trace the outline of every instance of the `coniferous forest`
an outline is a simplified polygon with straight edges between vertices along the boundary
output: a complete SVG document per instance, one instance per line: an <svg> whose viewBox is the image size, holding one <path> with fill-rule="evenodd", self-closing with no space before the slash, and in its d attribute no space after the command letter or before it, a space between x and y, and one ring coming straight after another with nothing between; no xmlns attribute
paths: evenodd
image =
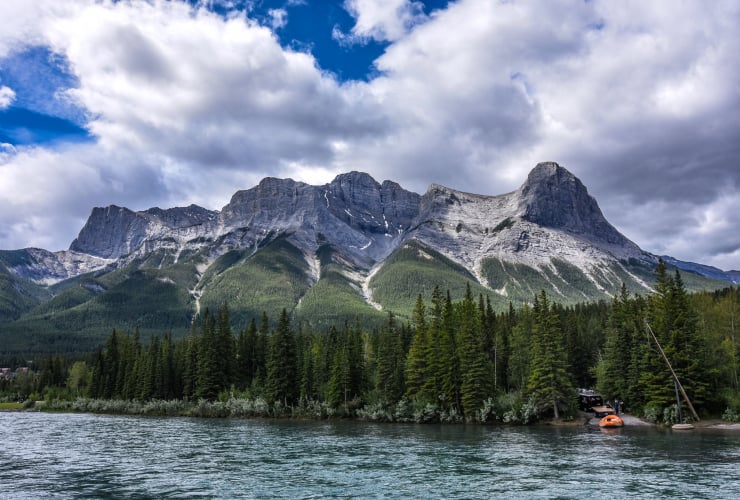
<svg viewBox="0 0 740 500"><path fill-rule="evenodd" d="M577 388L595 388L608 400L623 400L628 412L658 423L676 422L677 410L672 375L647 329L649 324L694 406L702 416L740 421L739 346L740 291L733 287L714 292L687 293L679 271L670 276L662 263L657 269L656 292L647 296L630 295L625 288L611 301L562 307L541 291L528 306L496 313L487 297L473 295L469 286L463 300L452 301L449 294L436 287L430 297L418 296L411 320L400 321L390 313L383 327L368 332L355 320L315 332L308 324L293 324L285 310L275 319L264 314L235 331L229 317L228 303L216 311L206 310L193 324L189 335L175 340L169 333L142 340L137 332L112 332L104 346L87 359L69 360L53 357L39 361L37 369L0 382L0 397L6 400L44 400L46 408L202 416L244 416L351 417L382 421L527 423L550 418L573 419L577 413Z"/></svg>

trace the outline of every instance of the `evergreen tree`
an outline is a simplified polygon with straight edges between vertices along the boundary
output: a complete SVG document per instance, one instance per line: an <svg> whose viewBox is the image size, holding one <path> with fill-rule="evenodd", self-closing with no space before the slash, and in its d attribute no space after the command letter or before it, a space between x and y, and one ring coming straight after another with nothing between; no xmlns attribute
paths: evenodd
<svg viewBox="0 0 740 500"><path fill-rule="evenodd" d="M317 351L317 342L312 331L302 331L299 333L298 342L301 347L300 352L301 359L299 376L300 390L300 398L303 400L314 400L319 398L318 387L315 383L315 362Z"/></svg>
<svg viewBox="0 0 740 500"><path fill-rule="evenodd" d="M425 402L434 402L436 394L430 391L428 381L431 377L430 366L433 362L432 357L433 352L430 344L429 333L426 320L426 308L419 293L413 314L415 328L406 362L406 395L410 398Z"/></svg>
<svg viewBox="0 0 740 500"><path fill-rule="evenodd" d="M394 315L389 312L387 326L380 332L376 356L376 389L381 400L393 404L400 400L404 393L404 371L405 355L402 336L396 324Z"/></svg>
<svg viewBox="0 0 740 500"><path fill-rule="evenodd" d="M296 348L294 335L290 326L287 311L283 309L277 324L276 330L270 339L265 389L268 400L272 402L280 401L286 406L293 404L297 400L298 394L296 363Z"/></svg>
<svg viewBox="0 0 740 500"><path fill-rule="evenodd" d="M540 295L535 297L533 309L534 315L534 321L532 333L532 364L528 384L528 392L533 398L538 408L541 412L548 407L552 408L556 419L560 416L559 405L563 403L570 405L575 396L575 391L570 379L567 363L567 354L564 349L562 332L557 314L552 310L544 289Z"/></svg>
<svg viewBox="0 0 740 500"><path fill-rule="evenodd" d="M501 320L496 323L496 334L494 346L494 388L506 391L510 391L509 377L508 379L509 369L510 347L511 332L516 320L516 314L513 307L513 303L509 302L509 307L507 312L503 314Z"/></svg>
<svg viewBox="0 0 740 500"><path fill-rule="evenodd" d="M441 291L438 286L435 286L432 295L430 314L430 320L427 325L427 349L425 354L427 366L427 375L422 389L423 393L429 397L432 402L439 403L442 397L442 381L443 357L446 353L443 352L443 321L444 299Z"/></svg>
<svg viewBox="0 0 740 500"><path fill-rule="evenodd" d="M330 374L327 394L329 403L335 407L344 404L345 408L350 397L351 385L350 359L349 348L349 340L346 332L341 337L333 351L332 359L330 365Z"/></svg>
<svg viewBox="0 0 740 500"><path fill-rule="evenodd" d="M217 329L215 339L214 337L217 362L216 366L217 370L216 377L220 391L230 388L234 383L234 375L235 356L234 339L230 325L228 304L224 303L218 313Z"/></svg>
<svg viewBox="0 0 740 500"><path fill-rule="evenodd" d="M196 331L195 322L191 326L190 335L185 339L185 343L182 374L182 390L183 398L188 400L196 396L198 375L198 358L200 350L200 341Z"/></svg>
<svg viewBox="0 0 740 500"><path fill-rule="evenodd" d="M459 331L460 361L460 395L464 414L470 416L480 409L484 400L492 394L492 385L491 381L492 369L489 363L484 347L484 334L481 323L481 307L476 308L469 282L460 309Z"/></svg>
<svg viewBox="0 0 740 500"><path fill-rule="evenodd" d="M439 362L442 399L443 405L446 409L458 412L462 411L460 369L460 364L456 334L458 324L455 312L455 308L451 300L448 289L443 308L439 355Z"/></svg>
<svg viewBox="0 0 740 500"><path fill-rule="evenodd" d="M222 389L218 366L219 363L218 354L216 328L216 320L207 308L202 318L201 333L198 345L197 368L197 374L195 392L195 397L212 401L216 400L219 394Z"/></svg>
<svg viewBox="0 0 740 500"><path fill-rule="evenodd" d="M119 361L118 336L116 330L114 329L106 344L102 361L103 371L101 378L102 382L100 387L101 391L98 397L105 399L111 399L114 397L117 384L117 380Z"/></svg>
<svg viewBox="0 0 740 500"><path fill-rule="evenodd" d="M707 352L704 340L699 334L696 315L689 302L680 274L677 269L674 277L669 276L664 262L661 260L656 270L656 293L649 298L649 324L689 398L695 406L701 406L705 401L709 386L706 362ZM675 403L675 392L672 373L655 345L651 345L645 352L645 367L641 379L644 389L646 402L665 408Z"/></svg>

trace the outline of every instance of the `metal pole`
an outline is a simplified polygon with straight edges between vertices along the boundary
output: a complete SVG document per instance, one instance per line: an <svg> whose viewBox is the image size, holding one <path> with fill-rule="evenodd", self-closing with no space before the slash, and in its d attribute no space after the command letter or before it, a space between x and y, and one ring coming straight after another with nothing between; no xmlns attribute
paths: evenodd
<svg viewBox="0 0 740 500"><path fill-rule="evenodd" d="M683 423L682 413L681 412L681 405L679 396L679 392L678 385L676 379L674 379L674 386L676 395L677 407L678 419L678 423Z"/></svg>
<svg viewBox="0 0 740 500"><path fill-rule="evenodd" d="M645 324L649 333L650 333L654 340L662 356L666 362L672 374L675 383L686 401L688 406L696 420L699 421L700 419L697 414L686 393L663 350L658 341L647 320L645 320ZM679 404L680 407L680 401Z"/></svg>

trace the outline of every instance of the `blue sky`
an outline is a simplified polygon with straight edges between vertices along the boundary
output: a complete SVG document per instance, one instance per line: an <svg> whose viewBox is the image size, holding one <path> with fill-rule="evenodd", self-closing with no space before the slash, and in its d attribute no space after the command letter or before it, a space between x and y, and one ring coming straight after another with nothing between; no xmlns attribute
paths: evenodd
<svg viewBox="0 0 740 500"><path fill-rule="evenodd" d="M271 27L281 46L288 50L306 51L311 53L322 70L330 72L340 81L371 80L378 72L373 63L391 43L387 40L377 39L370 36L351 41L339 40L335 34L339 32L349 34L354 24L354 18L342 0L309 1L305 0L272 0L213 2L190 0L189 4L195 8L205 8L226 18L237 13L245 13L261 24ZM52 52L48 46L30 45L5 57L0 68L0 83L14 90L15 97L11 105L0 111L0 142L18 146L51 146L65 142L81 142L95 140L85 128L87 118L86 111L63 99L58 98L59 93L78 86L79 82L64 55ZM415 8L420 14L427 15L448 5L447 0L431 0L418 3Z"/></svg>
<svg viewBox="0 0 740 500"><path fill-rule="evenodd" d="M0 31L0 248L41 247L53 250L67 249L93 207L116 204L138 209L196 204L219 210L236 190L249 188L266 176L288 177L320 185L342 172L359 169L422 194L431 182L482 194L500 194L518 188L536 162L557 160L583 181L611 223L645 250L729 269L740 269L740 112L740 5L732 0L705 2L573 0L433 0L147 0L2 0L0 18L8 20Z"/></svg>

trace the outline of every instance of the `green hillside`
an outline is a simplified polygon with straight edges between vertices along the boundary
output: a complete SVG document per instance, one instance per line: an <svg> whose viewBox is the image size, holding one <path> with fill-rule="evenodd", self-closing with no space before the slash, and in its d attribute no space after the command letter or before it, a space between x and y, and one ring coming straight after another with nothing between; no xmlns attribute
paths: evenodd
<svg viewBox="0 0 740 500"><path fill-rule="evenodd" d="M363 297L361 284L351 279L342 268L331 260L331 249L323 247L318 251L321 263L321 273L319 281L307 291L296 308L296 317L301 322L308 322L317 327L326 327L332 325L339 325L346 321L354 322L358 318L363 328L372 329L381 325L388 319L386 313L377 310L369 305Z"/></svg>
<svg viewBox="0 0 740 500"><path fill-rule="evenodd" d="M370 285L374 301L382 305L384 309L393 311L402 317L410 318L418 295L428 301L436 285L445 293L448 289L453 300L459 300L465 295L466 287L469 283L474 296L481 294L490 297L492 305L497 309L508 307L508 299L497 294L478 284L476 279L464 268L437 252L426 247L415 240L410 240L390 256L371 280Z"/></svg>
<svg viewBox="0 0 740 500"><path fill-rule="evenodd" d="M253 318L259 319L264 311L274 320L285 307L296 322L321 329L329 325L358 320L364 329L371 330L384 324L390 310L402 321L410 320L417 296L429 301L434 287L450 292L452 300L461 300L469 284L474 296L488 296L495 311L503 311L512 303L516 306L530 301L542 289L557 303L572 304L610 298L625 283L631 293L647 293L641 282L653 284L653 267L637 260L612 264L595 270L590 278L570 262L555 258L550 265L537 268L490 257L482 262L481 273L491 288L482 287L473 275L460 265L415 240L410 240L388 257L369 282L373 302L382 305L382 310L375 309L363 298L362 281L367 270L349 269L330 246L321 246L316 255L320 264L320 275L317 282L304 253L281 236L257 250L233 250L210 263L203 254L176 255L166 250L156 251L119 269L82 275L50 286L44 286L10 275L8 265L29 264L25 252L0 252L0 355L89 352L97 348L113 329L129 333L138 327L142 338L171 332L175 337L186 334L196 313L208 309L215 311L228 302L233 329L241 329ZM681 275L687 291L714 290L727 285L684 270Z"/></svg>
<svg viewBox="0 0 740 500"><path fill-rule="evenodd" d="M226 254L213 263L203 277L199 286L202 291L200 302L201 312L208 308L212 311L218 310L224 303L228 304L232 321L237 328L241 328L252 318L259 318L264 310L272 318L277 318L283 308L291 310L310 287L308 265L301 251L292 245L283 238L279 238L252 255L245 251L233 251Z"/></svg>

